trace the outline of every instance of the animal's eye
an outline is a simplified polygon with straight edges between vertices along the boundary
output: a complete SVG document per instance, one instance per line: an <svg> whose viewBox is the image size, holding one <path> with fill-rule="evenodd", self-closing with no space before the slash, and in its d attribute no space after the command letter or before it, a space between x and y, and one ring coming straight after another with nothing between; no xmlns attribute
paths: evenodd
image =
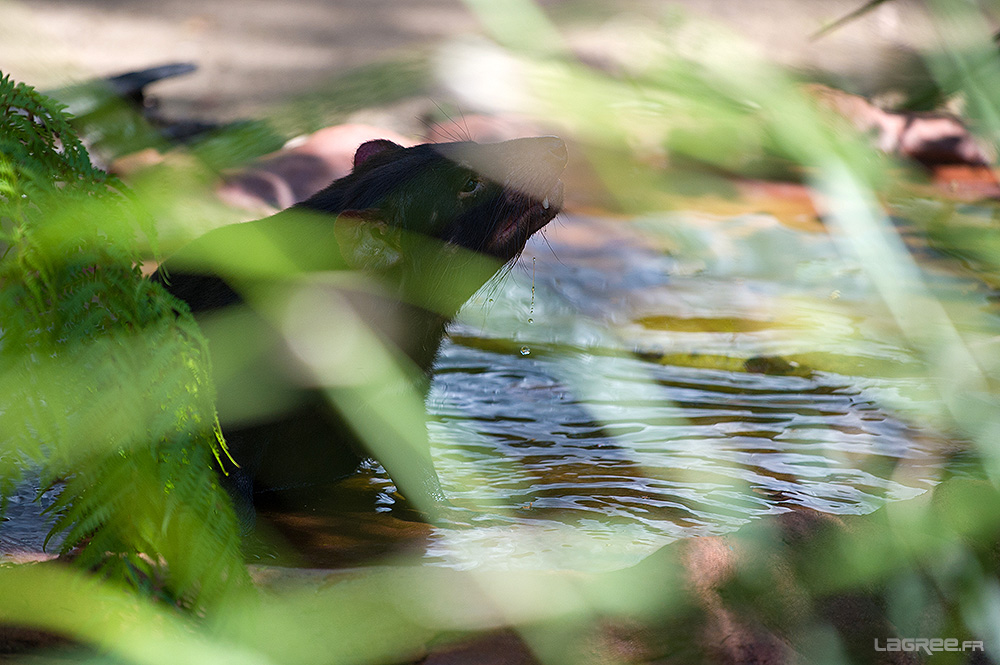
<svg viewBox="0 0 1000 665"><path fill-rule="evenodd" d="M470 176L458 192L462 196L469 196L479 191L483 185L482 179L477 176Z"/></svg>

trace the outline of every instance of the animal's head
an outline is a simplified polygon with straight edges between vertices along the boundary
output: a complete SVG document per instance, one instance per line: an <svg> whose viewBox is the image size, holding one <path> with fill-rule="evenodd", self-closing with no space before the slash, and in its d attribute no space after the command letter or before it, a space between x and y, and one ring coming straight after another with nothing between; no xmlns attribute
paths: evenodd
<svg viewBox="0 0 1000 665"><path fill-rule="evenodd" d="M560 210L564 190L560 177L567 159L564 141L554 137L518 139L494 144L467 142L422 145L406 148L382 139L361 144L355 155L353 173L299 206L338 215L338 238L347 263L376 272L390 271L408 259L407 237L436 239L438 254L461 249L482 253L502 265L518 257L529 237L550 221Z"/></svg>

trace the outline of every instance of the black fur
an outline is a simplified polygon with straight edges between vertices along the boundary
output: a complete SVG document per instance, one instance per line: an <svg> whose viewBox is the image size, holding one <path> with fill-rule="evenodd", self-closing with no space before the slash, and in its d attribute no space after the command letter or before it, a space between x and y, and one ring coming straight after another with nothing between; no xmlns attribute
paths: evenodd
<svg viewBox="0 0 1000 665"><path fill-rule="evenodd" d="M386 343L410 359L419 372L407 389L426 394L426 379L447 324L464 302L505 264L519 256L528 237L552 219L563 201L560 175L566 163L565 144L555 137L544 137L481 145L470 142L402 147L388 141L371 141L358 148L353 172L293 208L271 217L213 231L172 257L157 277L198 316L230 312L262 290L272 293L303 281L302 274L348 269L362 271L369 279L369 287L329 286L329 298L350 304L350 310ZM269 398L265 416L229 415L224 394L220 394L220 415L226 437L239 469L230 470L229 482L238 502L247 507L252 491L258 503L283 494L280 490L328 482L353 471L361 456L372 454L363 438L355 435L328 398L339 390L310 385L285 348L247 369L244 386L274 382L281 385ZM383 448L379 459L403 494L427 511L444 501L426 444L423 450L397 458ZM248 311L231 345L284 344L272 324ZM295 261L298 276L280 272L258 257L276 252ZM398 386L367 385L363 394L370 400L392 400ZM351 399L354 418L376 417L369 401ZM334 328L320 332L332 347L341 343L341 331ZM220 343L210 338L214 355Z"/></svg>

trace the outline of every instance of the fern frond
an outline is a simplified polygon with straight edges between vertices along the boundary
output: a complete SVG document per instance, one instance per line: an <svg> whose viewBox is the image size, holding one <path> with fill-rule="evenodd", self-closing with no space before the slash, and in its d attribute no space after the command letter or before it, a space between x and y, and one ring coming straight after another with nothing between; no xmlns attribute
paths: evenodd
<svg viewBox="0 0 1000 665"><path fill-rule="evenodd" d="M142 235L155 246L154 227L119 180L94 167L60 105L33 90L0 74L0 321L0 495L11 492L27 459L40 463L45 482L61 481L62 490L50 511L56 518L50 535L63 534L62 553L74 552L76 563L186 603L210 604L231 586L248 580L240 558L237 522L228 498L218 484L214 467L224 449L216 415L205 341L186 308L156 284L142 278L136 239Z"/></svg>

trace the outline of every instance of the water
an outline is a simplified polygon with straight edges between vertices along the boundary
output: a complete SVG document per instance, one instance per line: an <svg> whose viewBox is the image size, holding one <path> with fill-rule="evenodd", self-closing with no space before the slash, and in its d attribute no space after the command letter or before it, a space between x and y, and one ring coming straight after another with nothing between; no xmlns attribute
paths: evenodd
<svg viewBox="0 0 1000 665"><path fill-rule="evenodd" d="M52 505L57 495L56 490L50 489L38 496L40 481L38 474L29 472L13 494L7 497L6 511L0 521L0 563L9 556L21 560L36 559L42 551L51 517L43 511ZM48 552L57 552L62 541L61 535L56 534L48 543Z"/></svg>
<svg viewBox="0 0 1000 665"><path fill-rule="evenodd" d="M430 403L430 435L437 445L435 459L449 496L455 503L506 516L511 524L478 533L442 534L441 547L431 553L443 562L492 563L509 556L509 541L499 551L472 546L506 535L530 534L522 554L526 565L584 567L625 565L674 538L728 531L755 517L798 505L834 513L869 513L887 500L912 498L928 487L939 466L932 447L923 447L919 432L886 414L863 390L845 383L844 377L823 374L814 378L780 377L658 365L635 358L602 358L583 353L526 359L451 343L445 348ZM605 540L602 564L589 551L560 552L565 541ZM572 379L561 379L570 364L596 385L582 398ZM907 462L907 480L893 479L902 460Z"/></svg>
<svg viewBox="0 0 1000 665"><path fill-rule="evenodd" d="M450 499L475 511L486 526L437 530L428 549L429 560L442 565L606 569L632 564L660 546L679 537L727 532L759 516L803 506L831 513L865 514L890 501L915 497L933 485L941 469L942 442L893 415L888 406L917 412L933 394L919 377L900 370L914 363L857 267L840 257L825 234L790 230L772 219L757 216L719 222L673 215L635 225L578 219L530 245L519 269L467 307L442 350L428 404L436 464ZM684 239L687 251L672 256L656 245L668 223L671 237Z"/></svg>

